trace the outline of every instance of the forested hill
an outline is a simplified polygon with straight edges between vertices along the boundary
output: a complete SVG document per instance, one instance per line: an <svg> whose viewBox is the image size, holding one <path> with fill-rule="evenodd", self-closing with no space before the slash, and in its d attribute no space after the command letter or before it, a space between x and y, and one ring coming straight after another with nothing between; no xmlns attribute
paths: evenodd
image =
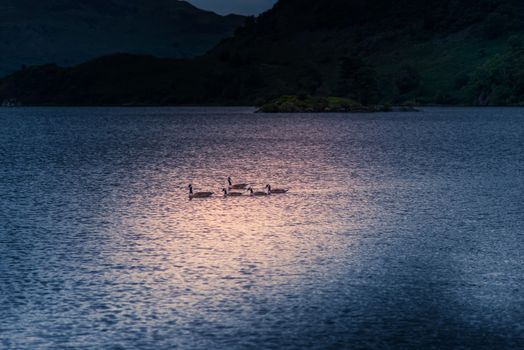
<svg viewBox="0 0 524 350"><path fill-rule="evenodd" d="M122 52L140 54L149 54L164 57L190 57L203 54L225 37L231 35L244 19L240 16L220 16L214 13L198 9L187 2L176 0L2 0L0 4L0 42L2 46L0 60L0 76L18 70L23 65L47 64L52 62L62 65L78 64L99 56Z"/></svg>
<svg viewBox="0 0 524 350"><path fill-rule="evenodd" d="M490 105L524 104L524 2L516 0L444 0L436 2L369 0L280 0L273 9L256 18L249 18L232 39L226 39L204 56L189 60L164 60L143 56L120 55L100 58L67 70L56 66L30 67L0 81L0 98L14 97L27 104L248 104L285 94L330 95L353 98L365 104L382 102L392 103Z"/></svg>

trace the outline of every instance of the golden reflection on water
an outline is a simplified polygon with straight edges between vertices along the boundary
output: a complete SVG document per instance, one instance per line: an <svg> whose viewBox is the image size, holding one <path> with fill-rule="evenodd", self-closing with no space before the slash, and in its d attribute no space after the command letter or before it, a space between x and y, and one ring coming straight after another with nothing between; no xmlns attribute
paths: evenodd
<svg viewBox="0 0 524 350"><path fill-rule="evenodd" d="M289 194L260 197L244 196L239 198L225 197L219 192L220 185L201 186L201 190L213 189L216 193L212 198L188 200L185 185L180 183L175 187L164 186L165 191L151 191L135 199L134 214L121 224L133 231L136 254L126 253L113 257L120 264L126 265L133 256L140 256L139 267L128 278L148 283L160 280L162 284L154 284L156 292L166 293L171 285L186 289L184 293L175 293L178 307L182 304L193 305L204 300L219 299L232 293L261 293L265 290L279 287L315 274L326 274L323 269L341 257L345 260L352 256L351 245L364 221L356 219L363 208L350 205L354 190L346 186L344 192L334 194L325 189L312 187L295 182ZM159 177L160 181L178 176L168 175ZM255 186L262 190L262 181ZM341 236L342 228L346 234ZM347 220L353 216L356 220Z"/></svg>
<svg viewBox="0 0 524 350"><path fill-rule="evenodd" d="M290 293L295 295L321 281L335 284L337 273L346 269L348 263L362 265L358 244L361 232L374 218L375 206L366 199L366 184L354 175L358 153L341 153L329 145L343 140L343 133L337 136L321 133L318 139L313 138L314 129L308 129L309 137L286 122L284 131L263 124L251 126L250 134L242 137L247 128L239 121L238 125L217 128L227 133L227 137L211 128L206 129L197 137L183 141L189 145L175 154L165 150L154 158L157 163L139 171L125 194L133 193L131 198L116 201L115 206L121 206L119 236L121 251L112 257L114 264L128 268L112 278L149 287L150 299L161 304L167 318L181 323L194 321L199 313L208 320L215 314L221 316L221 323L232 308L236 311L229 321L234 322L245 313L247 320L259 303L253 301L273 298L285 300ZM235 183L248 183L256 190L262 190L268 182L275 188L290 188L289 194L257 197L224 198L221 191L230 175ZM195 191L214 191L213 198L189 200L187 187L191 182Z"/></svg>
<svg viewBox="0 0 524 350"><path fill-rule="evenodd" d="M169 109L116 109L88 110L22 109L19 116L3 118L2 148L4 181L0 182L1 202L1 283L0 342L7 348L52 349L61 348L226 349L258 347L300 349L315 347L336 348L360 338L355 348L379 347L394 339L411 348L478 346L515 348L520 336L518 325L521 318L521 251L518 240L522 225L522 183L518 181L524 162L514 161L521 155L523 123L518 111L498 111L500 117L487 110L431 112L421 114L264 116L225 110L190 114ZM265 198L221 198L220 191L230 174L236 183L249 182L258 190L268 184L291 189L290 194ZM191 181L197 190L214 190L215 198L188 201L187 185Z"/></svg>
<svg viewBox="0 0 524 350"><path fill-rule="evenodd" d="M522 173L522 162L516 162L522 147L522 118L514 111L503 111L501 119L487 111L374 115L313 115L265 116L225 110L188 114L167 109L31 110L3 119L4 182L0 182L1 223L1 292L0 343L9 348L50 349L63 348L218 349L255 348L337 348L357 340L355 348L382 347L397 338L396 345L414 348L481 346L515 348L520 336L518 325L521 317L521 251L518 240L522 225L522 184L514 174ZM220 191L231 174L235 183L248 182L260 190L267 184L291 189L288 195L263 198L221 198ZM215 198L188 201L187 186L191 181L197 190L214 190Z"/></svg>

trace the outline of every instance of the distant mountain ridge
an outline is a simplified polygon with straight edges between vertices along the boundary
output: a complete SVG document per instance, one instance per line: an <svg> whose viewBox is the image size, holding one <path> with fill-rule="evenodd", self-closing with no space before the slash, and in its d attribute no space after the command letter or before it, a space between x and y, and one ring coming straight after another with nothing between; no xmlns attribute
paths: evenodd
<svg viewBox="0 0 524 350"><path fill-rule="evenodd" d="M211 12L201 10L184 1L172 0L48 0L44 1L28 0L3 0L0 4L0 42L2 53L0 57L0 77L25 65L53 63L66 66L80 63L99 56L121 52L139 54L147 54L163 57L190 57L203 54L222 39L232 34L237 27L243 23L243 16L232 15L223 17Z"/></svg>
<svg viewBox="0 0 524 350"><path fill-rule="evenodd" d="M284 95L341 96L364 103L474 105L524 105L524 3L520 0L443 0L436 2L372 0L280 0L272 9L256 18L248 18L231 39L224 40L203 56L186 60L169 60L137 55L113 55L93 60L71 68L53 66L31 67L0 80L0 99L16 98L24 104L95 105L251 104Z"/></svg>

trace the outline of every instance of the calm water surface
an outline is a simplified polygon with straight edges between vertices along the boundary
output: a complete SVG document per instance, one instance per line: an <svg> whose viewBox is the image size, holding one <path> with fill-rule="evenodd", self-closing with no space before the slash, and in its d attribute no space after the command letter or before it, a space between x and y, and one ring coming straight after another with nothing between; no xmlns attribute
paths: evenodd
<svg viewBox="0 0 524 350"><path fill-rule="evenodd" d="M524 345L524 109L427 109L423 113L355 115L256 115L249 109L0 109L0 349L265 349L464 348L515 349ZM261 190L266 183L292 189L288 195L260 198L223 198L220 193L228 174ZM197 190L215 190L215 198L188 201L187 186L191 181Z"/></svg>

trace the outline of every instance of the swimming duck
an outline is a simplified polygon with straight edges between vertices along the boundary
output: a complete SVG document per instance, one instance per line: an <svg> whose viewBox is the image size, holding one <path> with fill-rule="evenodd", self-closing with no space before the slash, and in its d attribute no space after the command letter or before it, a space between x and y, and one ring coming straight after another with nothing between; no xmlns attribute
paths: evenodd
<svg viewBox="0 0 524 350"><path fill-rule="evenodd" d="M254 191L250 186L247 190L249 191L251 196L267 196L268 194L267 192L261 191Z"/></svg>
<svg viewBox="0 0 524 350"><path fill-rule="evenodd" d="M213 192L198 192L194 193L192 184L189 184L188 188L189 190L189 197L190 199L197 198L208 198L212 196L213 194Z"/></svg>
<svg viewBox="0 0 524 350"><path fill-rule="evenodd" d="M270 184L267 184L265 188L267 189L269 194L284 194L288 192L290 190L286 189L272 189Z"/></svg>
<svg viewBox="0 0 524 350"><path fill-rule="evenodd" d="M230 196L235 197L242 196L243 194L239 192L229 192L227 189L223 188L222 190L224 194L224 197L226 197Z"/></svg>
<svg viewBox="0 0 524 350"><path fill-rule="evenodd" d="M227 181L228 181L230 191L232 189L238 190L245 189L247 188L248 184L233 184L232 181L231 177L228 177Z"/></svg>

